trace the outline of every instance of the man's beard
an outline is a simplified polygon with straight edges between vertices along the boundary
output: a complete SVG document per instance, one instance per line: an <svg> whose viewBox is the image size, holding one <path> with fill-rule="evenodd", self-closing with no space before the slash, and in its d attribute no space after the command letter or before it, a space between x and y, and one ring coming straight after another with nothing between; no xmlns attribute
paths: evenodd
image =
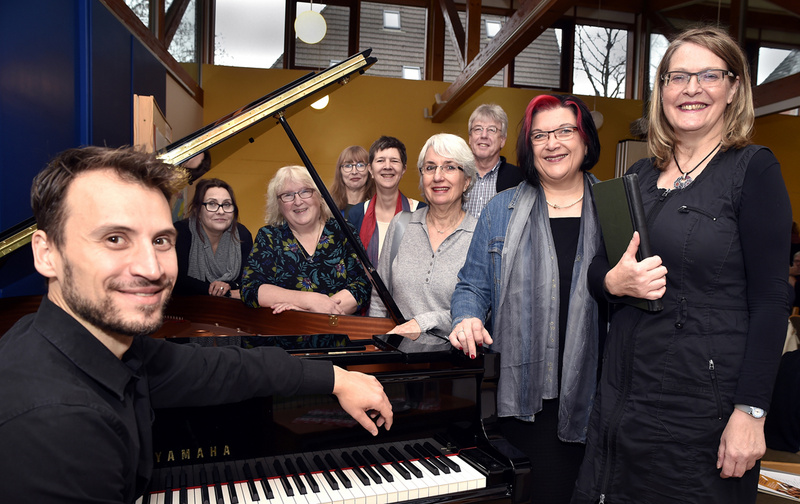
<svg viewBox="0 0 800 504"><path fill-rule="evenodd" d="M158 305L141 306L137 310L148 317L158 311L157 319L149 322L126 321L121 318L119 310L114 304L112 299L108 296L100 302L93 302L81 296L74 287L72 265L65 261L65 273L62 291L63 298L68 307L77 315L89 323L103 331L132 337L149 335L156 332L161 326L163 322L164 311L168 298L162 303ZM155 285L162 286L164 282L155 282L143 281L135 287L145 287ZM119 284L112 283L108 285L109 289L119 288Z"/></svg>

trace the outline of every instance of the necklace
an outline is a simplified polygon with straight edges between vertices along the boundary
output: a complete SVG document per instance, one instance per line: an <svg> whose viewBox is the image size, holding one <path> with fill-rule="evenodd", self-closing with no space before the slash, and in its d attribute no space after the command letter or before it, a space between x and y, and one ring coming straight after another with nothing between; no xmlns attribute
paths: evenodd
<svg viewBox="0 0 800 504"><path fill-rule="evenodd" d="M722 142L720 142L693 168L686 172L682 170L673 151L673 158L678 169L681 174L674 182L674 188L679 189L683 189L689 185L693 180L689 175L700 167L720 146Z"/></svg>
<svg viewBox="0 0 800 504"><path fill-rule="evenodd" d="M560 205L552 203L546 199L546 203L550 206L555 209L564 209L569 208L575 205L581 201L583 201L582 200L584 196L583 193L577 200L572 203L565 205Z"/></svg>
<svg viewBox="0 0 800 504"><path fill-rule="evenodd" d="M428 221L433 228L440 234L443 234L463 219L463 216L458 220L454 223L449 224L449 225L442 230L439 229L434 223L432 218L429 213L428 216Z"/></svg>

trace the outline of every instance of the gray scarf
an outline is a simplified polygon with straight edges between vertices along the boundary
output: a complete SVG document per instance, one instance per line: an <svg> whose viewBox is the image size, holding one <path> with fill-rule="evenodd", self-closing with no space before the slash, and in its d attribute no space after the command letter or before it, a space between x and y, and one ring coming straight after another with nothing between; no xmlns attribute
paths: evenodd
<svg viewBox="0 0 800 504"><path fill-rule="evenodd" d="M560 398L558 433L560 440L572 442L585 442L589 416L594 396L598 355L598 306L588 291L587 280L588 267L600 243L600 233L591 195L592 176L586 175L581 224L570 291L564 356L562 366L562 387L558 390L559 298L559 282L558 265L543 189L524 183L509 222L502 254L502 289L498 308L495 312L494 334L498 335L492 348L501 352L501 372L498 389L498 414L533 421L535 414L541 411L543 399Z"/></svg>
<svg viewBox="0 0 800 504"><path fill-rule="evenodd" d="M234 224L221 236L215 254L212 250L209 237L201 225L198 233L196 217L190 217L188 226L192 236L189 258L188 276L203 281L212 282L217 281L230 282L238 277L242 266L241 248L239 242L238 230Z"/></svg>

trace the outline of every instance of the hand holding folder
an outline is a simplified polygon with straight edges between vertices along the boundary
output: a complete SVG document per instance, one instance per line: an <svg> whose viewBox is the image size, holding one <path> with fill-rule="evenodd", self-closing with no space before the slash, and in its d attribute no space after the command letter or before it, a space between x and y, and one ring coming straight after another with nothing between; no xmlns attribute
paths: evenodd
<svg viewBox="0 0 800 504"><path fill-rule="evenodd" d="M627 250L635 231L639 232L639 243L636 259L640 261L654 255L650 247L645 215L638 183L638 175L634 173L607 181L596 183L592 189L599 222L602 230L607 255L609 263L612 267L618 263ZM648 311L659 311L663 309L663 304L660 299L650 300L631 297L624 297L622 301Z"/></svg>

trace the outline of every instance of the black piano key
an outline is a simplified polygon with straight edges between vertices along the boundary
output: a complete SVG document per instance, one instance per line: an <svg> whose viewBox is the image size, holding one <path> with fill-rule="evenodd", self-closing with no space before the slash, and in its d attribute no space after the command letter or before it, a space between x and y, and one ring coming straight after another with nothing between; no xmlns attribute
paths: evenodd
<svg viewBox="0 0 800 504"><path fill-rule="evenodd" d="M416 459L416 461L432 474L437 477L440 473L439 469L436 467L421 454L417 451L409 444L405 444L403 448L410 455L412 459Z"/></svg>
<svg viewBox="0 0 800 504"><path fill-rule="evenodd" d="M209 480L204 466L201 465L196 467L197 476L198 476L197 480L200 486L201 494L202 504L210 504L210 497L208 487Z"/></svg>
<svg viewBox="0 0 800 504"><path fill-rule="evenodd" d="M188 485L187 479L187 475L184 468L181 468L179 478L179 498L180 504L188 504L188 491L187 487Z"/></svg>
<svg viewBox="0 0 800 504"><path fill-rule="evenodd" d="M348 453L343 451L341 452L341 456L345 463L351 467L353 472L362 484L362 485L366 486L370 485L370 480L364 473L359 466Z"/></svg>
<svg viewBox="0 0 800 504"><path fill-rule="evenodd" d="M225 476L227 483L229 499L231 504L238 504L239 500L238 495L235 484L237 479L234 473L233 468L230 463L226 463L224 468Z"/></svg>
<svg viewBox="0 0 800 504"><path fill-rule="evenodd" d="M284 460L284 464L290 475L291 473L292 480L301 495L307 495L307 490L291 459L287 457Z"/></svg>
<svg viewBox="0 0 800 504"><path fill-rule="evenodd" d="M257 490L256 485L255 479L249 462L247 460L241 464L241 471L244 476L246 481L246 485L250 495L250 499L254 501L260 501L260 497Z"/></svg>
<svg viewBox="0 0 800 504"><path fill-rule="evenodd" d="M396 446L392 445L389 448L389 452L396 457L398 461L404 465L414 476L418 478L422 478L422 474L421 470L408 460L399 450Z"/></svg>
<svg viewBox="0 0 800 504"><path fill-rule="evenodd" d="M394 480L393 475L387 471L374 455L373 453L366 449L362 449L361 453L364 457L374 468L381 476L389 482L393 482Z"/></svg>
<svg viewBox="0 0 800 504"><path fill-rule="evenodd" d="M334 473L341 482L347 489L352 488L352 483L343 472L342 469L335 460L330 453L325 453L324 457L329 466L333 468Z"/></svg>
<svg viewBox="0 0 800 504"><path fill-rule="evenodd" d="M381 484L382 482L381 476L370 465L365 458L356 450L354 450L350 453L355 460L363 469L366 474L377 484Z"/></svg>
<svg viewBox="0 0 800 504"><path fill-rule="evenodd" d="M331 488L334 490L339 490L338 482L333 477L331 473L332 468L329 469L328 467L319 455L314 455L313 458L314 463L317 467L317 469L321 472Z"/></svg>
<svg viewBox="0 0 800 504"><path fill-rule="evenodd" d="M222 494L222 480L220 476L219 470L219 466L215 464L212 470L212 479L215 492L216 500L216 504L224 504L224 498Z"/></svg>
<svg viewBox="0 0 800 504"><path fill-rule="evenodd" d="M384 447L379 447L378 450L379 454L388 462L392 465L392 466L404 479L409 480L412 478L408 470L403 467L396 458L391 455Z"/></svg>
<svg viewBox="0 0 800 504"><path fill-rule="evenodd" d="M296 458L297 464L299 468L306 480L313 493L319 493L320 489L319 486L309 470L308 466L302 456L297 456Z"/></svg>
<svg viewBox="0 0 800 504"><path fill-rule="evenodd" d="M174 489L172 470L168 469L167 468L165 478L165 498L164 500L165 504L172 504L172 496Z"/></svg>
<svg viewBox="0 0 800 504"><path fill-rule="evenodd" d="M415 443L414 448L417 452L426 457L427 460L435 466L442 472L449 475L451 471L449 466L448 466L443 462L436 458L436 454L432 454L427 450L419 443Z"/></svg>
<svg viewBox="0 0 800 504"><path fill-rule="evenodd" d="M268 477L263 465L262 461L258 460L255 464L256 473L260 479L260 482L262 486L262 489L267 498L271 500L274 499L274 494L269 483Z"/></svg>
<svg viewBox="0 0 800 504"><path fill-rule="evenodd" d="M437 454L437 458L444 463L449 467L456 472L460 472L461 470L460 466L456 462L452 460L444 454L428 441L426 441L423 445L430 453Z"/></svg>
<svg viewBox="0 0 800 504"><path fill-rule="evenodd" d="M286 476L286 472L278 459L273 459L273 466L281 484L282 485L287 496L292 497L294 496L294 490L288 480Z"/></svg>

